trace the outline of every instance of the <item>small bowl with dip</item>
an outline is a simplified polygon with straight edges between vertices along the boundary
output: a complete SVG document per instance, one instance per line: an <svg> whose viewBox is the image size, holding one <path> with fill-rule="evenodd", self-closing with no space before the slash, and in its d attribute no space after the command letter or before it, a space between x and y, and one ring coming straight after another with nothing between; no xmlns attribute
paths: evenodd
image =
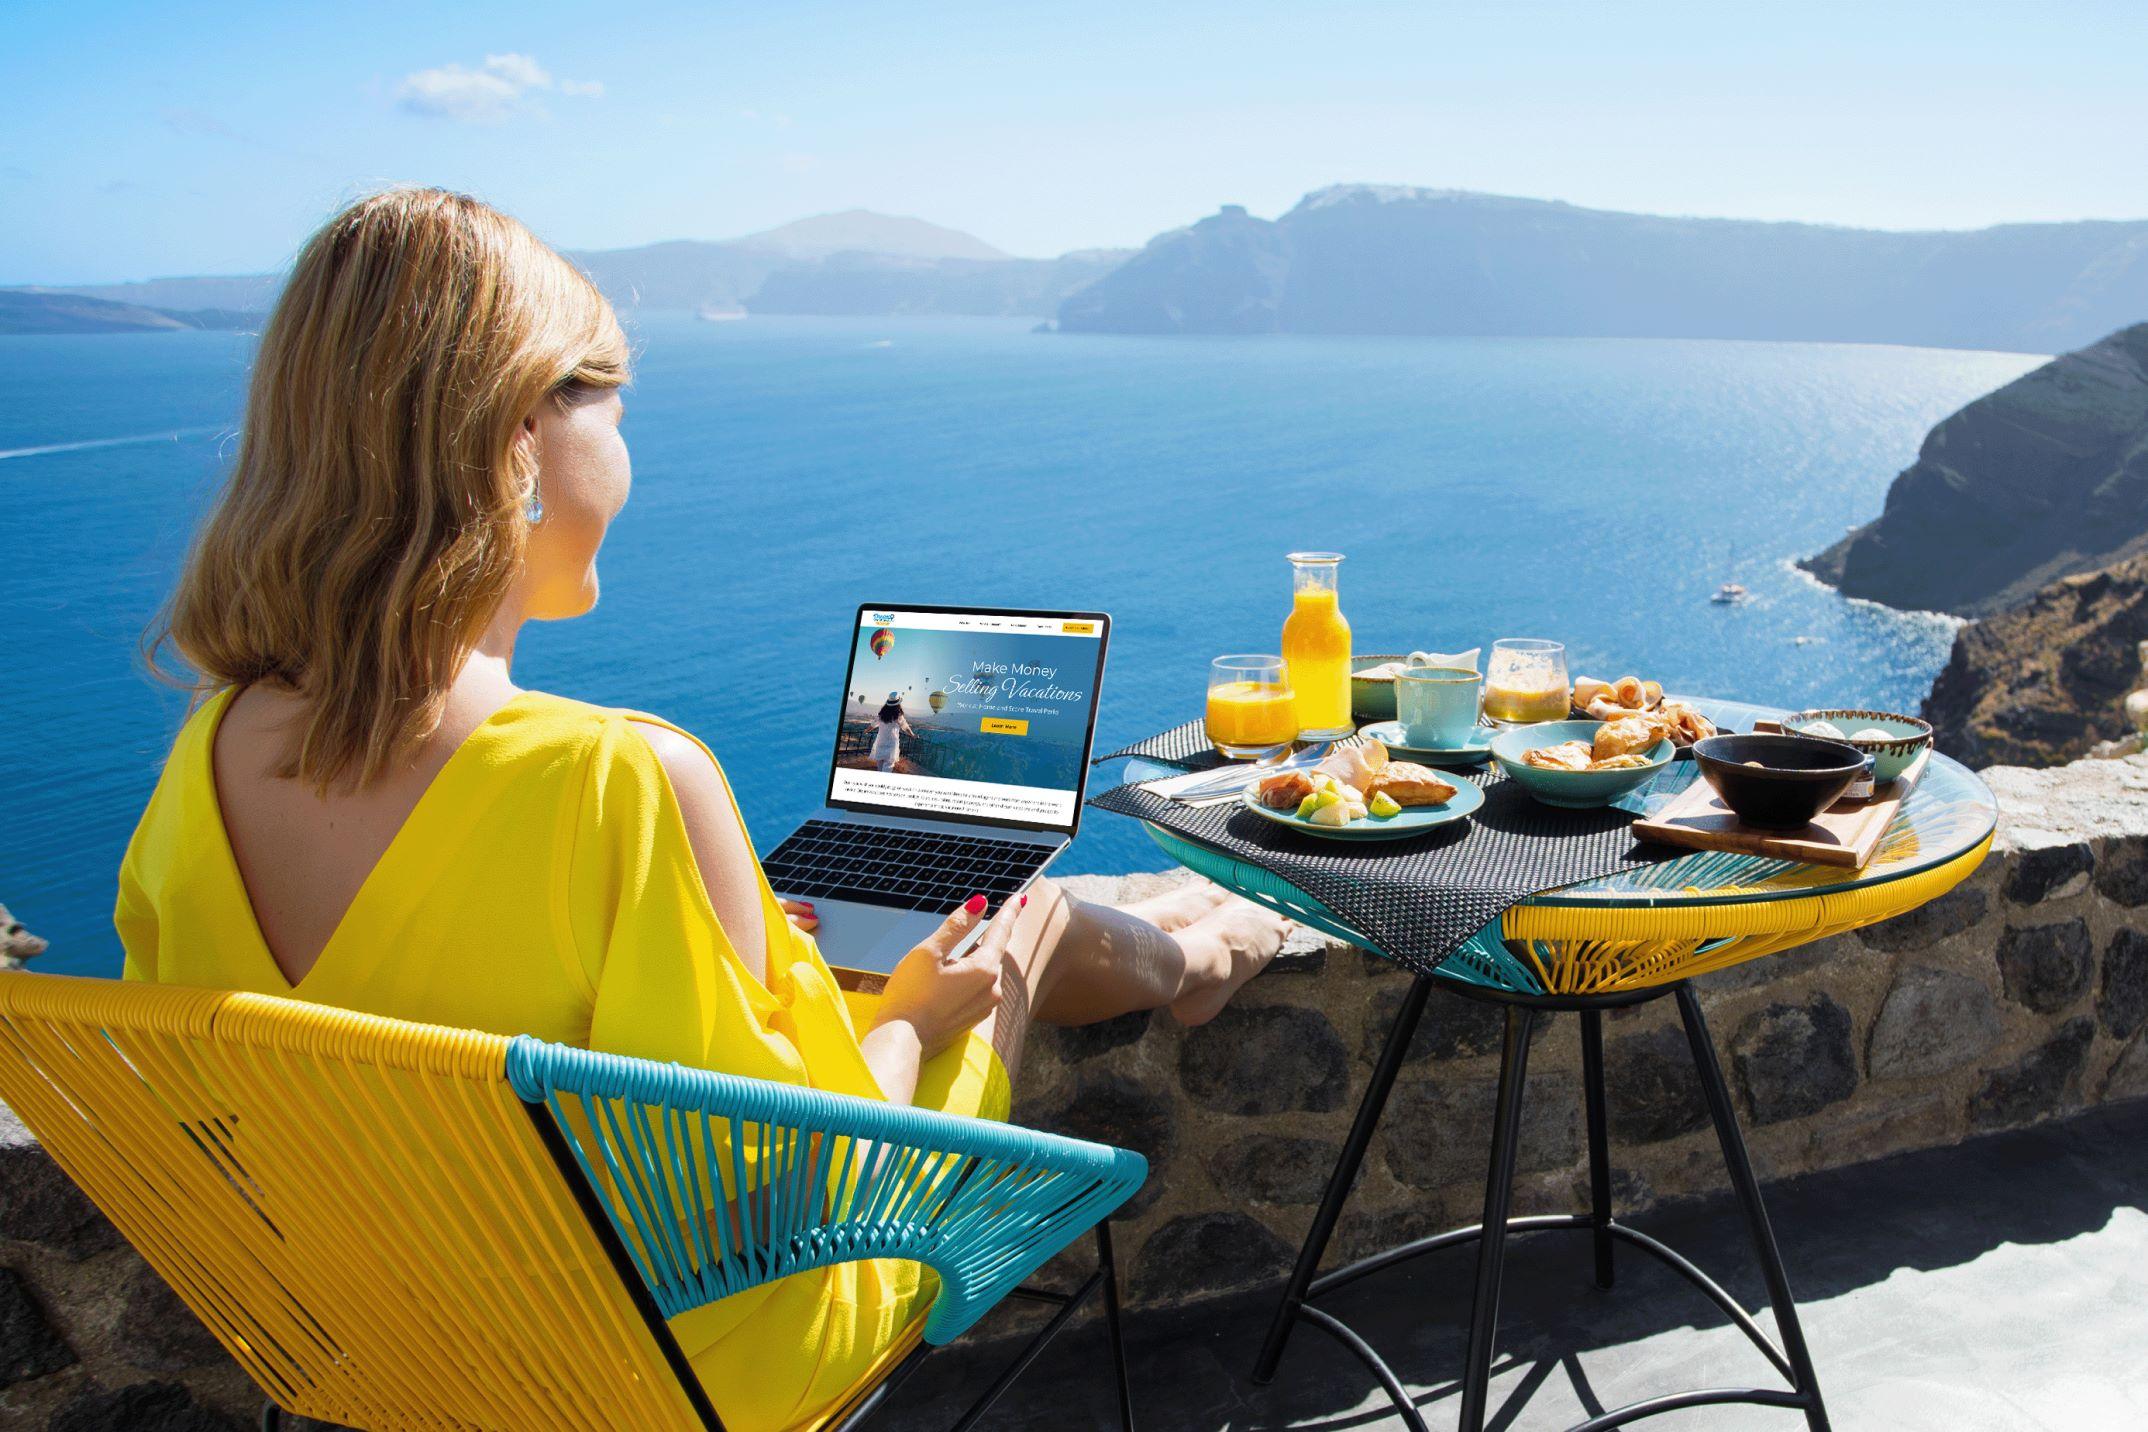
<svg viewBox="0 0 2148 1432"><path fill-rule="evenodd" d="M1843 743L1874 758L1873 782L1883 785L1895 780L1932 744L1933 729L1929 723L1915 717L1870 709L1820 708L1797 712L1781 721L1785 731Z"/></svg>

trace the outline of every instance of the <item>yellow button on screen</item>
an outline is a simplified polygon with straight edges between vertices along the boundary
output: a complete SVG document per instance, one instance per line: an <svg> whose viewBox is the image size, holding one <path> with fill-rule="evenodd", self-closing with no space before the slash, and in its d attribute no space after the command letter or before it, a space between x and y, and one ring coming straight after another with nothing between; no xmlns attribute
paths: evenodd
<svg viewBox="0 0 2148 1432"><path fill-rule="evenodd" d="M1087 621L1063 621L1062 626L1062 633L1076 635L1093 635L1096 631L1096 623Z"/></svg>
<svg viewBox="0 0 2148 1432"><path fill-rule="evenodd" d="M1024 719L986 717L982 719L980 728L983 733L1026 735L1029 723Z"/></svg>

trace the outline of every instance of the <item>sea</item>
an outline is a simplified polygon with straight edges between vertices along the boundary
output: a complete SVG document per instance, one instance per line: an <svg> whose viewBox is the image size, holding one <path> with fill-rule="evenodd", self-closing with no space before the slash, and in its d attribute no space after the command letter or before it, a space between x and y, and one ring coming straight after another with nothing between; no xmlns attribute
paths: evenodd
<svg viewBox="0 0 2148 1432"><path fill-rule="evenodd" d="M1950 649L1952 620L1843 599L1791 565L1878 512L1888 485L1939 418L2045 361L2038 355L1871 346L1651 340L1094 337L1033 333L1027 320L759 318L720 323L644 314L631 323L639 360L625 419L635 487L600 556L601 603L587 618L526 630L515 669L522 684L659 713L698 732L719 754L764 851L822 797L856 603L959 603L1108 610L1116 619L1096 738L1099 754L1200 714L1210 657L1278 648L1294 549L1342 551L1341 600L1360 651L1457 650L1509 635L1563 640L1575 674L1653 677L1674 691L1768 702L1915 709ZM0 337L0 534L0 903L52 945L38 969L114 973L113 874L186 703L146 671L140 642L232 457L253 340L244 334ZM1060 869L1079 873L1162 868L1165 858L1130 821L1091 812ZM1710 604L1718 584L1737 581L1753 594L1741 605Z"/></svg>

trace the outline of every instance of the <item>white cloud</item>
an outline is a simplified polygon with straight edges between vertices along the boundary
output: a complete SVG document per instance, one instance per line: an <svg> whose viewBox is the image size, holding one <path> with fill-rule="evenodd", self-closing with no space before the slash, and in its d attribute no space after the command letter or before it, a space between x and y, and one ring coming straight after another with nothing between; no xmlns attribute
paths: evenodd
<svg viewBox="0 0 2148 1432"><path fill-rule="evenodd" d="M601 81L555 81L551 73L528 54L510 52L487 55L481 65L473 69L456 62L411 73L402 80L395 94L402 107L414 113L468 123L495 124L521 113L542 113L535 96L550 91L567 97L595 99L605 93Z"/></svg>

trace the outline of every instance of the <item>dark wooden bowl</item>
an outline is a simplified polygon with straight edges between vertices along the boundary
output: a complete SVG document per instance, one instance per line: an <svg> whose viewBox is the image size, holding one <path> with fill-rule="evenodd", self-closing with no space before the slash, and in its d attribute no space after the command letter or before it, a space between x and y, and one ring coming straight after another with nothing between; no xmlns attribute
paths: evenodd
<svg viewBox="0 0 2148 1432"><path fill-rule="evenodd" d="M1863 770L1867 756L1844 743L1799 735L1718 735L1695 743L1691 750L1702 774L1728 807L1749 826L1781 830L1801 829L1836 801Z"/></svg>

